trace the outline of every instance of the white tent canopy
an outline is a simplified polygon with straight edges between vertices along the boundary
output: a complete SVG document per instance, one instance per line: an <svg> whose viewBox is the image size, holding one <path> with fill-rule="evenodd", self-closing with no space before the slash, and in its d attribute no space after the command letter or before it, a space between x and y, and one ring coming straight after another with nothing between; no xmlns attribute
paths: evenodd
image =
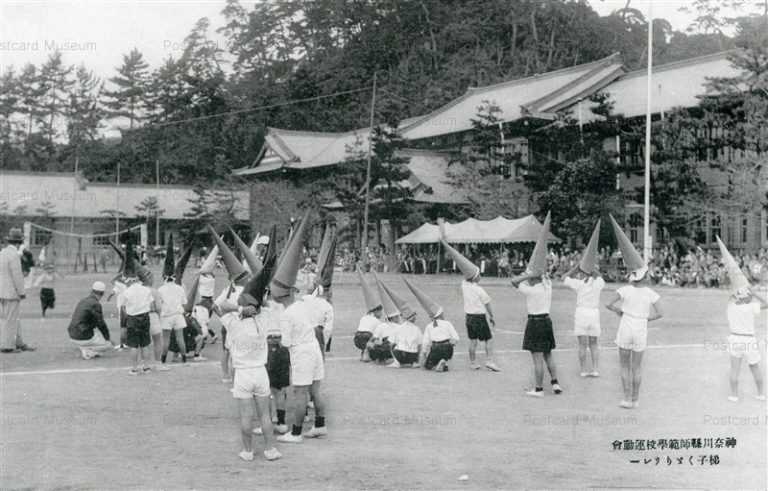
<svg viewBox="0 0 768 491"><path fill-rule="evenodd" d="M462 222L454 224L445 222L445 236L447 243L500 243L533 242L537 240L543 226L532 214L524 217L510 220L500 216L494 219L485 221L470 218ZM396 244L423 244L439 242L440 235L438 226L426 223L420 227L396 241ZM550 233L548 242L561 241Z"/></svg>

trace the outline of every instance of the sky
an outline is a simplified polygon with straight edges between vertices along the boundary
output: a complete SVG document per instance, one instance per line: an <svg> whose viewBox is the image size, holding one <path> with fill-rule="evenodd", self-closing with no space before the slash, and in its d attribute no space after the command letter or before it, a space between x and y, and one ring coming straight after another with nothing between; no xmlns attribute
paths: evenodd
<svg viewBox="0 0 768 491"><path fill-rule="evenodd" d="M100 77L107 78L114 75L115 68L121 64L122 55L137 47L152 67L156 67L170 55L179 56L183 40L199 17L208 17L215 28L225 24L220 12L224 5L223 0L0 0L0 73L11 65L19 67L28 62L40 65L58 46L63 53L65 63L77 65L83 63ZM686 0L653 0L654 17L663 17L670 21L674 29L685 30L692 16L678 11ZM626 0L589 0L590 5L602 16L626 5ZM631 6L647 13L649 0L631 0ZM213 33L214 38L224 46L223 38ZM243 0L242 5L252 4L254 0Z"/></svg>

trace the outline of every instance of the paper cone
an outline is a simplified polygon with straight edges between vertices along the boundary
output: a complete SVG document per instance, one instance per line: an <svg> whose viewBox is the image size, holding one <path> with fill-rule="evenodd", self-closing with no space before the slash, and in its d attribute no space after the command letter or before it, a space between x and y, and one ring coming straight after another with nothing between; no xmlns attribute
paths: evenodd
<svg viewBox="0 0 768 491"><path fill-rule="evenodd" d="M309 211L308 209L299 226L295 231L278 264L274 275L272 279L271 288L273 295L279 298L288 294L290 290L295 287L301 256L304 239L309 223Z"/></svg>
<svg viewBox="0 0 768 491"><path fill-rule="evenodd" d="M187 265L191 257L193 246L191 242L184 250L180 259L176 264L174 272L175 282L180 285L182 285L182 279Z"/></svg>
<svg viewBox="0 0 768 491"><path fill-rule="evenodd" d="M276 265L278 261L277 258L277 226L273 225L270 232L269 239L269 243L267 244L267 248L262 259L263 263L267 262L273 257ZM271 273L274 277L275 268L273 266Z"/></svg>
<svg viewBox="0 0 768 491"><path fill-rule="evenodd" d="M597 270L597 259L599 240L601 222L599 219L590 238L589 242L584 251L582 257L579 267L584 273L591 274Z"/></svg>
<svg viewBox="0 0 768 491"><path fill-rule="evenodd" d="M132 242L129 241L126 247L124 264L123 269L123 275L129 278L133 278L137 277L138 273L137 261L134 254Z"/></svg>
<svg viewBox="0 0 768 491"><path fill-rule="evenodd" d="M452 258L456 265L462 272L466 280L470 280L476 277L480 272L480 268L475 265L467 258L457 250L448 244L448 243L445 239L444 222L442 218L438 218L438 225L440 233L440 243Z"/></svg>
<svg viewBox="0 0 768 491"><path fill-rule="evenodd" d="M370 286L366 281L362 273L358 270L357 272L360 284L363 294L365 302L366 308L366 312L371 312L379 308L383 308L382 301L378 297L373 291Z"/></svg>
<svg viewBox="0 0 768 491"><path fill-rule="evenodd" d="M380 286L383 288L386 293L392 300L399 311L402 317L407 320L409 318L415 313L406 300L401 297L394 291L385 284L383 282L379 282Z"/></svg>
<svg viewBox="0 0 768 491"><path fill-rule="evenodd" d="M547 246L550 230L551 212L548 212L538 238L528 263L526 270L526 274L532 276L542 276L547 270Z"/></svg>
<svg viewBox="0 0 768 491"><path fill-rule="evenodd" d="M235 255L218 235L210 224L208 227L221 253L224 264L229 274L230 281L235 281L247 274L247 271L237 259Z"/></svg>
<svg viewBox="0 0 768 491"><path fill-rule="evenodd" d="M740 290L747 289L750 287L750 283L735 259L730 253L718 235L716 238L730 282L730 289L731 293L735 293Z"/></svg>
<svg viewBox="0 0 768 491"><path fill-rule="evenodd" d="M400 315L400 311L386 291L381 281L374 272L373 275L376 283L379 296L381 300L384 313L387 318L390 318L395 316Z"/></svg>
<svg viewBox="0 0 768 491"><path fill-rule="evenodd" d="M200 268L199 273L202 274L215 274L215 270L217 258L219 253L219 248L215 244L211 251L206 258Z"/></svg>
<svg viewBox="0 0 768 491"><path fill-rule="evenodd" d="M442 307L433 300L425 293L409 282L407 279L403 278L404 281L422 307L428 314L430 318L435 318L444 312Z"/></svg>
<svg viewBox="0 0 768 491"><path fill-rule="evenodd" d="M335 254L337 241L337 237L334 236L325 259L325 263L319 263L317 268L320 268L320 272L318 276L320 285L326 290L329 290L332 286L332 282L335 265Z"/></svg>
<svg viewBox="0 0 768 491"><path fill-rule="evenodd" d="M260 260L240 238L231 227L229 229L234 239L236 245L242 254L246 263L246 267L253 275L257 275L263 266Z"/></svg>
<svg viewBox="0 0 768 491"><path fill-rule="evenodd" d="M645 269L647 267L646 264L629 239L615 220L612 215L609 215L623 259L628 271L633 272Z"/></svg>
<svg viewBox="0 0 768 491"><path fill-rule="evenodd" d="M196 274L194 279L192 285L187 294L187 299L186 303L184 307L185 312L192 312L196 301L197 294L200 278L200 274Z"/></svg>
<svg viewBox="0 0 768 491"><path fill-rule="evenodd" d="M166 249L166 253L164 261L163 271L162 274L164 278L168 278L174 276L175 270L174 248L173 243L173 236L170 234Z"/></svg>
<svg viewBox="0 0 768 491"><path fill-rule="evenodd" d="M265 263L258 273L247 283L238 299L238 304L244 306L248 305L259 306L263 305L263 299L269 285L276 258L274 257Z"/></svg>

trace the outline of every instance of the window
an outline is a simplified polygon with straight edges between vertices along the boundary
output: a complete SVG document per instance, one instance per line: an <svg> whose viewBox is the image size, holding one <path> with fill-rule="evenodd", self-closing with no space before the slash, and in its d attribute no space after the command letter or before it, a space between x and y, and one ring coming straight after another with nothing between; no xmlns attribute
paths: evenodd
<svg viewBox="0 0 768 491"><path fill-rule="evenodd" d="M52 232L45 230L35 228L33 231L32 245L36 247L41 247L47 245L50 241L52 237Z"/></svg>
<svg viewBox="0 0 768 491"><path fill-rule="evenodd" d="M110 236L97 236L93 237L93 245L99 247L107 247L109 246L109 242Z"/></svg>
<svg viewBox="0 0 768 491"><path fill-rule="evenodd" d="M727 224L726 237L727 235L726 244L732 245L736 243L737 233L737 217L733 216L729 216L727 219Z"/></svg>
<svg viewBox="0 0 768 491"><path fill-rule="evenodd" d="M714 242L716 236L720 237L722 236L721 231L721 217L716 214L712 214L710 218L710 225L711 241Z"/></svg>
<svg viewBox="0 0 768 491"><path fill-rule="evenodd" d="M745 244L748 243L748 234L749 226L748 228L749 222L748 218L746 215L742 217L741 228L741 242Z"/></svg>
<svg viewBox="0 0 768 491"><path fill-rule="evenodd" d="M629 221L630 241L634 244L640 244L642 240L643 217L639 213L634 213L630 215Z"/></svg>

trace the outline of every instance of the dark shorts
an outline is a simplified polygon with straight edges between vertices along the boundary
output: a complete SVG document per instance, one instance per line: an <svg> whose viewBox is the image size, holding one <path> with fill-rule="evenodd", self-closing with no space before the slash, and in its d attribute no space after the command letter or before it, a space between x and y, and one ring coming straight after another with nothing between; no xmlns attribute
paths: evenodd
<svg viewBox="0 0 768 491"><path fill-rule="evenodd" d="M427 356L424 367L426 369L432 369L438 364L440 360L449 360L453 357L454 347L448 340L444 342L439 342L433 343Z"/></svg>
<svg viewBox="0 0 768 491"><path fill-rule="evenodd" d="M290 386L290 354L288 349L280 344L280 338L269 337L268 340L268 351L267 370L270 382L270 387L276 389L281 389Z"/></svg>
<svg viewBox="0 0 768 491"><path fill-rule="evenodd" d="M127 327L127 314L125 314L124 310L120 308L119 314L120 328L123 329Z"/></svg>
<svg viewBox="0 0 768 491"><path fill-rule="evenodd" d="M354 337L354 344L356 348L360 350L364 350L367 344L372 337L372 333L363 331L357 331Z"/></svg>
<svg viewBox="0 0 768 491"><path fill-rule="evenodd" d="M151 341L150 332L150 322L148 313L144 313L136 316L126 315L127 338L126 343L130 348L140 348L149 346Z"/></svg>
<svg viewBox="0 0 768 491"><path fill-rule="evenodd" d="M384 361L388 360L392 358L392 347L390 342L386 339L380 344L375 345L369 349L369 355L372 361Z"/></svg>
<svg viewBox="0 0 768 491"><path fill-rule="evenodd" d="M201 297L200 300L197 305L199 305L205 307L208 311L209 317L213 315L213 307L214 303L212 297Z"/></svg>
<svg viewBox="0 0 768 491"><path fill-rule="evenodd" d="M41 288L40 293L41 308L46 309L53 309L55 306L55 293L54 289L50 288Z"/></svg>
<svg viewBox="0 0 768 491"><path fill-rule="evenodd" d="M393 348L392 353L395 359L401 364L410 364L417 363L419 358L419 354L417 353L401 351Z"/></svg>
<svg viewBox="0 0 768 491"><path fill-rule="evenodd" d="M469 340L473 340L486 341L491 339L492 335L485 314L466 314L466 326Z"/></svg>
<svg viewBox="0 0 768 491"><path fill-rule="evenodd" d="M547 353L551 351L556 347L551 318L546 314L533 316L529 315L524 335L522 349L532 352L536 352Z"/></svg>

